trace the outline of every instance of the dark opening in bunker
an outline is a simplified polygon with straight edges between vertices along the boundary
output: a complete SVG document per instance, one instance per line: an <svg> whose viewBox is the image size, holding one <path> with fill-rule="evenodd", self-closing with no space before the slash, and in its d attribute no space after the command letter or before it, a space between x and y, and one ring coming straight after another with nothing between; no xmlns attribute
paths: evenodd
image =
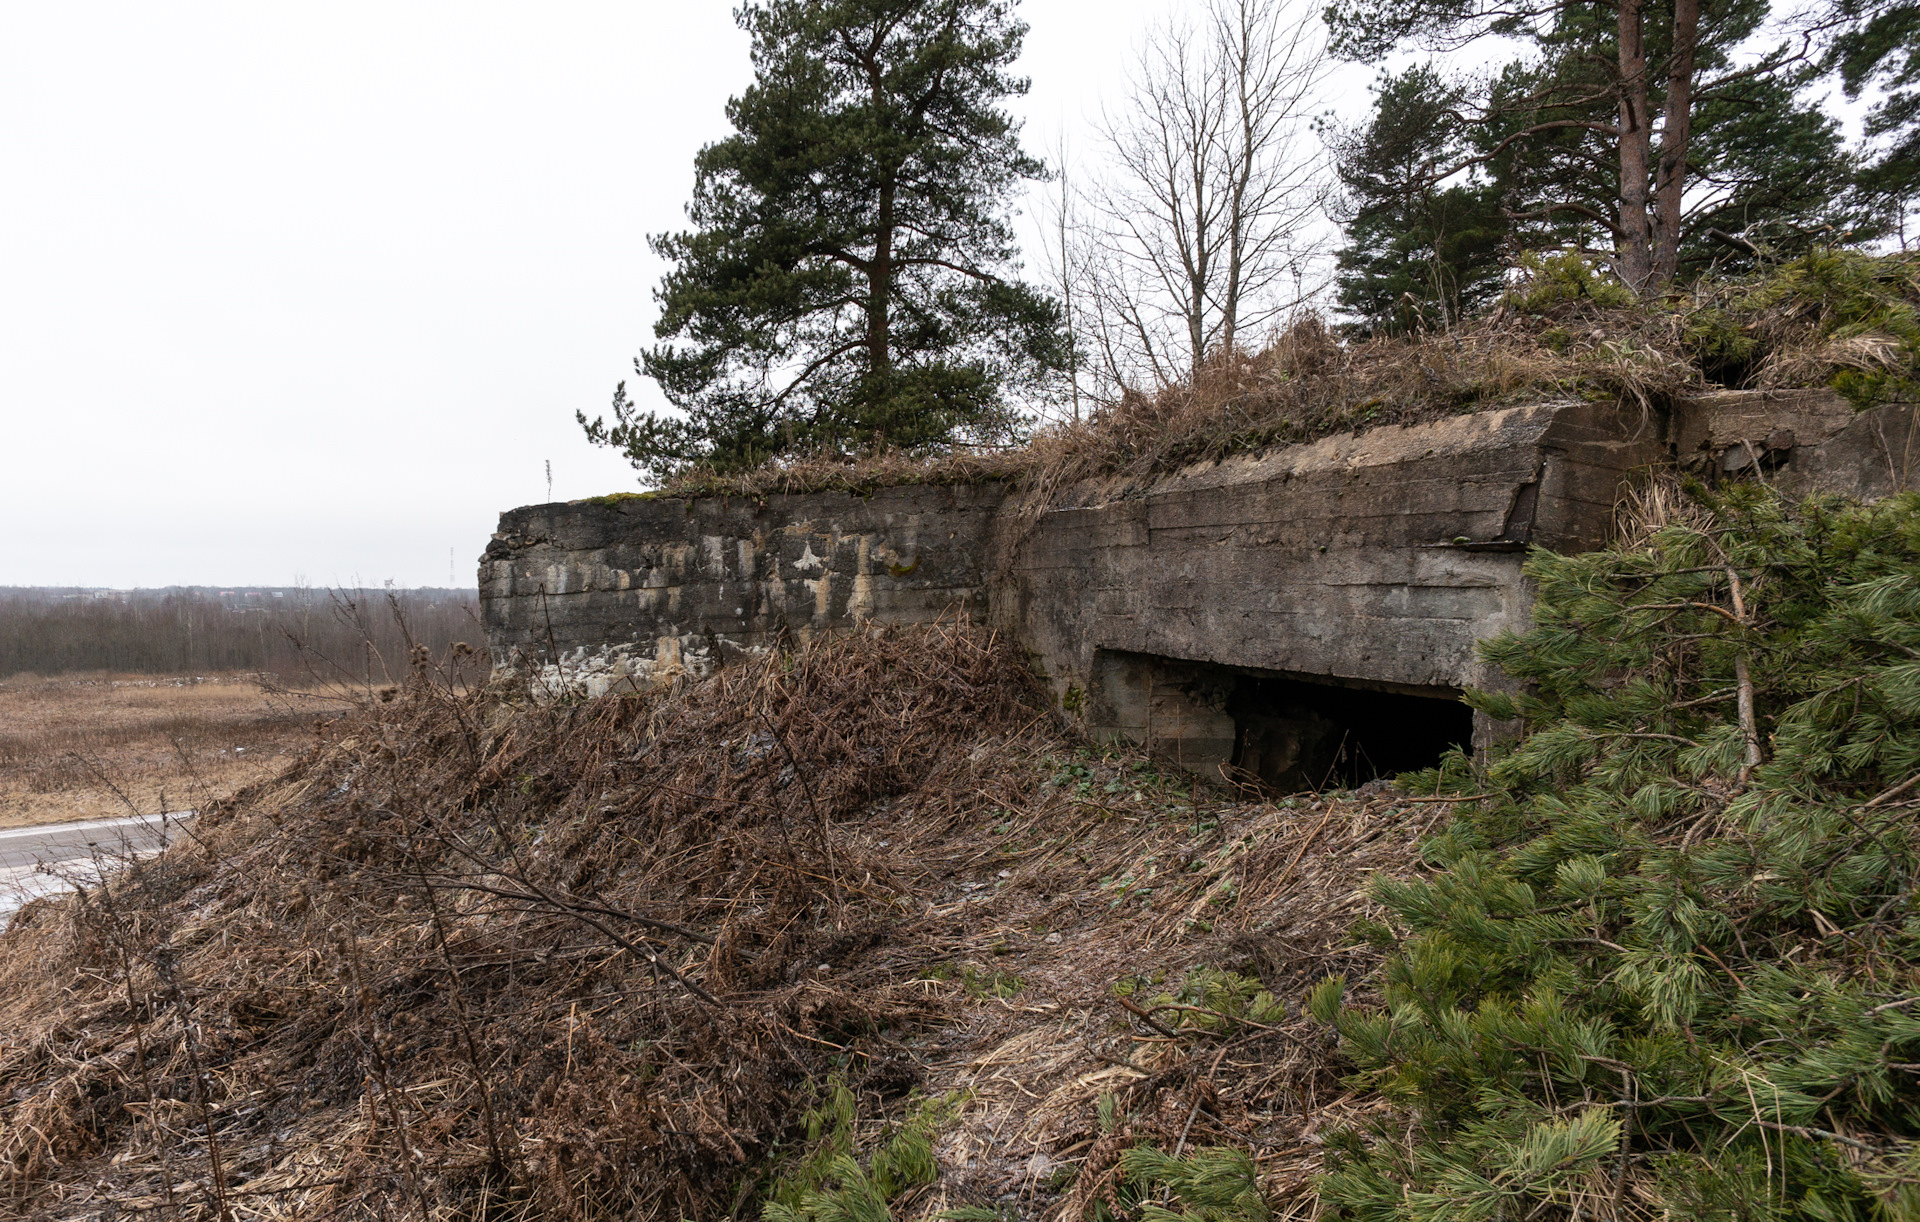
<svg viewBox="0 0 1920 1222"><path fill-rule="evenodd" d="M1450 689L1429 689L1432 694L1349 686L1288 677L1239 673L1227 694L1226 710L1234 724L1233 769L1242 777L1281 792L1353 787L1374 779L1434 766L1449 748L1472 749L1473 713Z"/></svg>
<svg viewBox="0 0 1920 1222"><path fill-rule="evenodd" d="M1086 715L1094 733L1124 736L1181 766L1207 776L1285 793L1355 786L1377 778L1434 766L1449 748L1471 749L1475 719L1457 689L1249 668L1130 652L1097 650Z"/></svg>

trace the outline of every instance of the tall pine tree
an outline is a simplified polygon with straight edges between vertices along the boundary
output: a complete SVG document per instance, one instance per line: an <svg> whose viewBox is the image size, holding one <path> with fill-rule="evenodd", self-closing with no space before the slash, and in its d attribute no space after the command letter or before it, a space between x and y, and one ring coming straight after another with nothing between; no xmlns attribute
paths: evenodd
<svg viewBox="0 0 1920 1222"><path fill-rule="evenodd" d="M1066 344L1054 303L1016 278L1008 199L1019 182L1044 171L1019 145L1019 126L1003 106L1028 86L1010 72L1026 30L1006 0L766 0L741 7L737 20L752 36L756 81L727 107L735 132L698 154L690 231L655 237L654 250L675 265L659 289L658 343L635 362L685 418L670 418L636 408L622 385L614 397L614 424L579 417L591 440L620 448L645 473L660 479L695 466L739 470L796 449L910 446L1007 435L1015 422L1008 393L1039 382L1065 364Z"/></svg>
<svg viewBox="0 0 1920 1222"><path fill-rule="evenodd" d="M1865 118L1865 134L1878 144L1868 164L1862 169L1858 183L1865 203L1880 212L1897 227L1903 247L1918 237L1909 227L1912 212L1920 201L1920 3L1915 0L1841 0L1839 8L1846 21L1830 49L1830 63L1837 69L1849 98L1857 98L1874 85L1882 94Z"/></svg>
<svg viewBox="0 0 1920 1222"><path fill-rule="evenodd" d="M1374 112L1365 127L1330 132L1336 168L1342 183L1348 244L1337 255L1337 279L1341 305L1369 333L1396 333L1422 326L1446 326L1490 301L1502 286L1508 222L1499 205L1498 188L1482 173L1442 186L1430 173L1436 164L1460 159L1464 137L1458 109L1468 101L1462 84L1449 81L1428 64L1398 74L1384 73L1377 85Z"/></svg>
<svg viewBox="0 0 1920 1222"><path fill-rule="evenodd" d="M1452 79L1430 72L1423 98L1410 100L1382 91L1381 104L1416 116L1422 104L1439 112L1422 120L1447 138L1404 167L1401 196L1463 181L1497 195L1515 247L1575 244L1607 253L1619 278L1643 294L1661 290L1684 269L1743 243L1709 245L1713 233L1750 232L1777 246L1804 242L1834 220L1850 171L1837 126L1802 96L1816 72L1808 38L1770 49L1757 45L1758 32L1769 13L1767 0L1540 0L1515 6L1472 0L1337 0L1327 12L1338 54L1364 60L1409 43L1444 52L1486 39L1519 40L1529 53L1484 80Z"/></svg>

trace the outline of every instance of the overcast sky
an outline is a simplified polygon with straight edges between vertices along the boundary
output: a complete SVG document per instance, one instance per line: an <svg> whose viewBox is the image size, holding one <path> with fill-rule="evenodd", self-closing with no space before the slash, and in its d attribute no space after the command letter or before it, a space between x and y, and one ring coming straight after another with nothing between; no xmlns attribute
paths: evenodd
<svg viewBox="0 0 1920 1222"><path fill-rule="evenodd" d="M541 500L572 498L638 487L624 460L584 442L573 413L599 414L650 333L659 264L646 249L646 234L681 227L695 150L726 132L723 103L750 81L747 40L731 21L732 0L552 0L544 4L407 0L0 1L0 570L0 585L333 584L468 585L500 509ZM1084 158L1102 99L1114 99L1142 34L1184 0L1025 0L1028 146L1050 153L1061 130ZM1364 115L1373 66L1343 67L1327 100L1349 119ZM661 404L654 387L635 381L642 403Z"/></svg>
<svg viewBox="0 0 1920 1222"><path fill-rule="evenodd" d="M723 103L750 80L747 45L724 0L556 0L546 4L236 1L0 3L0 505L0 584L469 583L499 510L548 496L571 498L637 486L629 466L583 441L572 414L600 412L650 330L656 264L644 235L681 225L695 149L726 132ZM1025 0L1032 145L1079 126L1117 82L1130 45L1170 0Z"/></svg>

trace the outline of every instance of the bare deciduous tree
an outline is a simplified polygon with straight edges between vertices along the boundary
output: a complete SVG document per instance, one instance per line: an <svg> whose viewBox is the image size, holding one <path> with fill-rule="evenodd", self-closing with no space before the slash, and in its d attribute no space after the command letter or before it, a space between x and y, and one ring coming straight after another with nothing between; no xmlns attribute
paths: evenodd
<svg viewBox="0 0 1920 1222"><path fill-rule="evenodd" d="M1076 424L1082 419L1082 360L1085 300L1087 243L1083 239L1083 209L1080 192L1076 188L1067 141L1063 131L1052 150L1052 173L1049 191L1038 196L1034 209L1038 232L1041 269L1051 290L1059 294L1062 310L1062 322L1074 342L1068 354L1064 389L1056 401Z"/></svg>
<svg viewBox="0 0 1920 1222"><path fill-rule="evenodd" d="M1209 354L1243 342L1299 303L1317 240L1324 174L1310 119L1327 70L1318 12L1292 0L1210 0L1196 21L1172 23L1151 35L1141 53L1124 108L1102 122L1112 168L1086 195L1091 220L1081 250L1063 256L1079 277L1080 335L1108 386L1170 383L1196 373Z"/></svg>

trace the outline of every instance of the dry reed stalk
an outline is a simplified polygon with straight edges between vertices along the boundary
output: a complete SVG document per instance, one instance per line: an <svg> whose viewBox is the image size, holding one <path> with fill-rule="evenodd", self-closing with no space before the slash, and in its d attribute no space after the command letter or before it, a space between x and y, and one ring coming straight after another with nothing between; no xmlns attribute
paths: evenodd
<svg viewBox="0 0 1920 1222"><path fill-rule="evenodd" d="M1703 526L1711 520L1711 512L1683 490L1680 479L1666 472L1648 472L1629 482L1615 511L1614 522L1615 537L1629 547L1643 547L1657 532L1672 524Z"/></svg>

